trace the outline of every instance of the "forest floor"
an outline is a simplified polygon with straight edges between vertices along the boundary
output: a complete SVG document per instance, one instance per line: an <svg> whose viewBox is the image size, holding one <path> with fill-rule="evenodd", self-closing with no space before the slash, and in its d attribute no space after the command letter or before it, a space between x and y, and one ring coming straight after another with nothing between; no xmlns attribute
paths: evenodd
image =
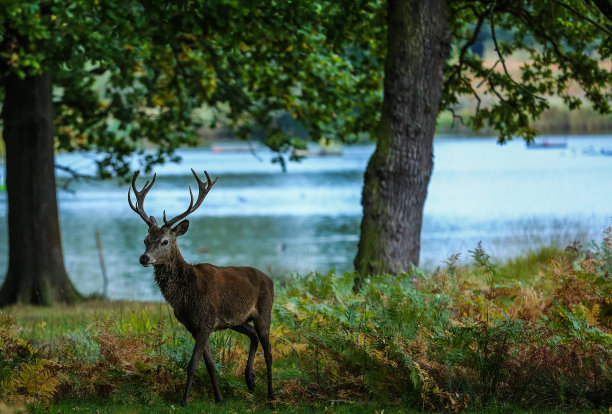
<svg viewBox="0 0 612 414"><path fill-rule="evenodd" d="M277 281L271 338L273 347L276 402L266 402L265 367L260 349L255 360L256 386L254 394L248 393L243 378L248 343L243 335L226 331L215 333L210 340L216 362L222 394L227 402L215 404L204 364L199 365L188 409L179 404L194 341L164 303L92 300L75 305L50 307L14 306L0 310L0 413L20 412L87 413L169 412L294 413L326 412L349 413L396 413L461 411L474 412L570 412L609 413L612 403L612 234L607 231L602 242L562 249L546 248L497 265L478 246L472 253L473 264L460 267L452 256L444 269L429 273L416 269L404 275L379 277L367 281L359 294L352 293L353 274L310 274Z"/></svg>

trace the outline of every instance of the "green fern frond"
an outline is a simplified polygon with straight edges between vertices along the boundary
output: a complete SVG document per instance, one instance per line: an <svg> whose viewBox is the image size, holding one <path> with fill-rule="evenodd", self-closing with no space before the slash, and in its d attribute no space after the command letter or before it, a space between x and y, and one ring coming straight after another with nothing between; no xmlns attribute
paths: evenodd
<svg viewBox="0 0 612 414"><path fill-rule="evenodd" d="M14 378L14 386L18 393L22 394L34 400L45 402L51 400L57 392L60 382L56 375L46 368L47 360L39 360L35 362L24 363L20 365L17 373Z"/></svg>

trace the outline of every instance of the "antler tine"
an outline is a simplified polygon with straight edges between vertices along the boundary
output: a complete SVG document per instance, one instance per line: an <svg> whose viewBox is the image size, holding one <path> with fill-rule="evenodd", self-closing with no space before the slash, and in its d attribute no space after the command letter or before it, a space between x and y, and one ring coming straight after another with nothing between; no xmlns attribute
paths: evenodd
<svg viewBox="0 0 612 414"><path fill-rule="evenodd" d="M198 183L199 191L199 195L195 205L194 210L198 208L201 204L214 184L217 182L218 178L217 176L213 182L210 176L205 170L204 173L207 178L207 183L202 182L193 169L191 170L195 178Z"/></svg>
<svg viewBox="0 0 612 414"><path fill-rule="evenodd" d="M133 211L139 214L142 219L147 223L149 227L155 224L154 219L148 216L144 210L144 200L148 192L152 187L155 182L156 176L155 173L151 182L147 181L140 192L136 187L136 181L140 171L137 170L134 174L132 181L131 187L128 187L128 202ZM131 200L131 190L133 190L135 194L136 200L136 206L134 206Z"/></svg>
<svg viewBox="0 0 612 414"><path fill-rule="evenodd" d="M178 221L177 218L171 220L169 225L166 218L166 214L164 209L163 214L163 220L166 226L167 224L168 228L170 226L175 222ZM191 212L191 210L193 206L193 194L190 186L189 185L190 199L190 204L187 210L187 211ZM178 216L177 215L178 219L182 218L184 217ZM189 214L188 212L185 216L188 214Z"/></svg>
<svg viewBox="0 0 612 414"><path fill-rule="evenodd" d="M218 177L217 176L213 182L209 175L206 171L204 172L207 178L207 182L204 182L198 177L196 172L192 168L191 170L198 184L198 197L194 205L193 200L193 194L190 186L189 185L190 197L191 197L190 204L187 210L181 214L170 220L166 219L165 212L164 210L164 214L163 219L166 227L170 227L190 214L197 209L201 205L205 198L208 193L212 187L217 181Z"/></svg>

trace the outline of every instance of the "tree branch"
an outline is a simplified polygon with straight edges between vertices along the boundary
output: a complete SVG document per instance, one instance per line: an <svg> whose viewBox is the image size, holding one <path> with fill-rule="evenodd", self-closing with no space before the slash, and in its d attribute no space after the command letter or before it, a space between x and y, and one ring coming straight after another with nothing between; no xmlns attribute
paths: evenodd
<svg viewBox="0 0 612 414"><path fill-rule="evenodd" d="M487 74L486 75L481 81L477 86L476 84L476 88L480 88L483 84L489 80L490 76L494 71L495 67L500 63L500 60L498 59L491 68L487 70Z"/></svg>
<svg viewBox="0 0 612 414"><path fill-rule="evenodd" d="M496 34L495 30L495 26L492 14L489 21L490 25L492 39L494 43L495 50L502 65L505 74L508 79L514 84L534 99L545 100L545 98L539 96L534 94L530 91L522 84L516 81L510 74L507 68L506 64L505 59L501 51L498 43Z"/></svg>
<svg viewBox="0 0 612 414"><path fill-rule="evenodd" d="M557 4L565 8L580 18L590 23L600 30L607 34L608 36L612 36L612 31L601 25L587 16L581 13L569 5L559 0L552 0L552 2Z"/></svg>
<svg viewBox="0 0 612 414"><path fill-rule="evenodd" d="M489 10L485 10L482 14L478 14L476 8L471 4L470 7L478 18L477 23L471 38L464 44L460 51L457 65L455 66L455 70L451 74L447 80L449 83L457 76L461 73L461 69L463 65L465 56L470 47L474 45L478 38L481 29Z"/></svg>
<svg viewBox="0 0 612 414"><path fill-rule="evenodd" d="M594 3L595 7L603 14L605 15L608 20L612 21L612 2L608 0L591 0L590 2Z"/></svg>
<svg viewBox="0 0 612 414"><path fill-rule="evenodd" d="M482 102L480 97L475 89L470 85L471 90L473 95L477 101L477 105L476 107L474 116L477 116L479 111L480 111L480 107Z"/></svg>
<svg viewBox="0 0 612 414"><path fill-rule="evenodd" d="M71 177L67 179L65 183L63 184L61 188L66 191L71 192L75 192L69 189L69 187L72 182L83 180L96 180L96 177L91 175L79 173L79 172L70 167L62 165L56 163L55 166L56 169L69 173Z"/></svg>
<svg viewBox="0 0 612 414"><path fill-rule="evenodd" d="M449 108L445 108L452 114L453 121L452 119L452 125L454 128L455 122L455 120L458 120L461 125L465 126L465 124L461 115L457 115L454 109L450 107Z"/></svg>
<svg viewBox="0 0 612 414"><path fill-rule="evenodd" d="M534 33L541 37L550 43L554 51L558 58L564 62L569 62L571 65L571 60L560 50L559 46L555 40L547 33L546 29L542 27L541 23L534 21L528 13L522 14L528 25L534 29ZM536 32L535 28L540 29Z"/></svg>

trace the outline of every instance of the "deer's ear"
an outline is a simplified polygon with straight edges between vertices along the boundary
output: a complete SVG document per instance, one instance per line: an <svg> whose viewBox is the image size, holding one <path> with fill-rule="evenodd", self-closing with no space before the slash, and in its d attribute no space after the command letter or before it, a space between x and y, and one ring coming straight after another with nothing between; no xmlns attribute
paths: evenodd
<svg viewBox="0 0 612 414"><path fill-rule="evenodd" d="M149 217L149 218L152 223L155 227L159 227L157 222L155 218L152 216Z"/></svg>
<svg viewBox="0 0 612 414"><path fill-rule="evenodd" d="M188 229L189 225L189 221L187 220L183 220L183 221L173 228L172 231L176 237L180 236L186 233Z"/></svg>

